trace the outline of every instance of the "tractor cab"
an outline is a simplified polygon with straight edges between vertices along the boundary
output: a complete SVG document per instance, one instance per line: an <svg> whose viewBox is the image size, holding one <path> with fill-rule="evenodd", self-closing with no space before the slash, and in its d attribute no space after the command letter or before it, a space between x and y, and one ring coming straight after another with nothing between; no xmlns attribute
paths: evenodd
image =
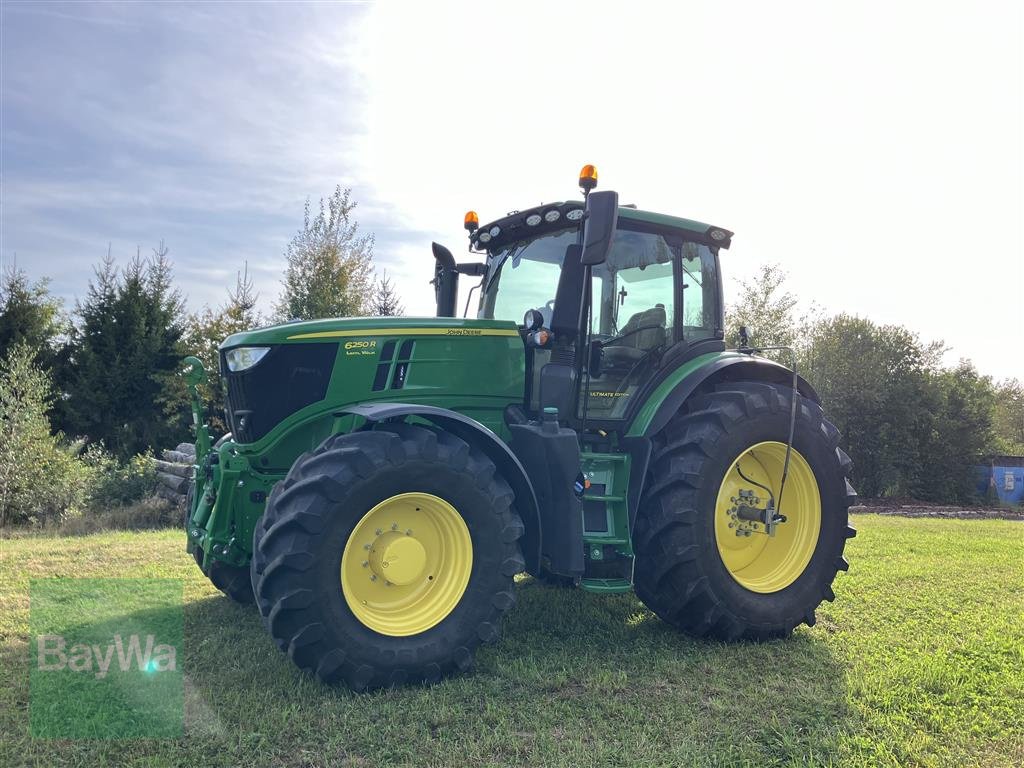
<svg viewBox="0 0 1024 768"><path fill-rule="evenodd" d="M597 214L591 208L591 191L596 185L596 169L587 165L579 177L585 200L551 203L520 211L480 226L477 214L471 211L464 217L472 253L484 256L483 263L453 264L434 281L441 297L446 275L452 283L461 273L481 277L469 294L478 293L476 314L479 319L519 321L527 351L524 414L533 418L546 407L558 407L561 421L576 426L618 428L635 415L639 402L636 394L658 378L659 373L700 354L724 350L724 326L719 250L730 246L732 232L695 221L619 206L614 192L594 193L594 200L615 201ZM590 255L592 264L580 263L587 228L608 230L604 252ZM455 307L438 302L438 315Z"/></svg>

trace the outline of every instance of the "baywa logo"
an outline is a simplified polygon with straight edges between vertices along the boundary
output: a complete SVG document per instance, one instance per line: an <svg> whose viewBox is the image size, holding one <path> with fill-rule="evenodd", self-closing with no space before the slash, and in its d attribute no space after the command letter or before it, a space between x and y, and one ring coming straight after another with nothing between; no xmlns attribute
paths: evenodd
<svg viewBox="0 0 1024 768"><path fill-rule="evenodd" d="M110 578L73 578L31 579L29 596L30 646L27 662L30 685L29 709L30 732L33 738L94 739L180 738L184 731L184 661L183 582L179 579Z"/></svg>
<svg viewBox="0 0 1024 768"><path fill-rule="evenodd" d="M126 673L133 669L149 673L177 671L177 649L169 644L157 644L155 635L147 635L143 638L134 633L125 640L120 634L115 634L111 643L104 647L98 644L84 643L71 644L65 637L58 635L41 635L36 638L36 650L37 668L41 671L50 672L68 670L72 672L93 674L98 679L104 679L110 671L112 663L116 661L115 669Z"/></svg>

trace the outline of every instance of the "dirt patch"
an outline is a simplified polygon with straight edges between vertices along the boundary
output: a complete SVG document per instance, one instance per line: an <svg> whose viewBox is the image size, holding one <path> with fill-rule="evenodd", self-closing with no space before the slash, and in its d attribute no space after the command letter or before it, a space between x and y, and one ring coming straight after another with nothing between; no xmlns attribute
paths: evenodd
<svg viewBox="0 0 1024 768"><path fill-rule="evenodd" d="M861 499L858 504L849 508L850 514L874 514L915 518L974 519L1003 519L1024 521L1024 508L979 507L948 505L900 498L898 499Z"/></svg>

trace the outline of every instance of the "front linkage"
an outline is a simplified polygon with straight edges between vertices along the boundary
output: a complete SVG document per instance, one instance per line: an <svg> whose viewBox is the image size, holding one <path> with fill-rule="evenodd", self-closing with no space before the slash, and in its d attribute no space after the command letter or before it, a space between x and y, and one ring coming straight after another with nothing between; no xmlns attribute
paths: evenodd
<svg viewBox="0 0 1024 768"><path fill-rule="evenodd" d="M237 570L232 580L245 593L248 579L248 563L250 556L251 526L234 519L233 510L251 505L261 509L270 489L278 478L263 479L252 471L248 460L235 451L230 439L222 439L213 445L197 386L207 380L203 363L197 357L187 357L184 373L191 403L196 452L191 485L187 503L186 531L188 536L188 551L193 554L201 569L220 587L225 574Z"/></svg>

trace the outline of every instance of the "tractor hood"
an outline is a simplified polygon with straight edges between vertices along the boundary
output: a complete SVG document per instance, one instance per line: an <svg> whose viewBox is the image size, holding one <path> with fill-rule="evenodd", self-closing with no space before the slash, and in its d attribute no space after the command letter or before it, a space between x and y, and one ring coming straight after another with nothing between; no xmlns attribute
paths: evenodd
<svg viewBox="0 0 1024 768"><path fill-rule="evenodd" d="M411 336L519 336L516 324L510 321L468 319L462 318L362 317L358 318L328 319L309 321L299 321L237 333L227 337L219 347L223 351L244 346L267 346L287 343L349 340L358 341L364 337Z"/></svg>
<svg viewBox="0 0 1024 768"><path fill-rule="evenodd" d="M228 337L220 346L220 369L225 386L227 419L236 443L279 446L281 455L264 455L271 467L280 466L293 447L276 440L299 423L323 422L316 429L329 435L338 408L361 403L382 402L413 402L447 408L452 401L464 405L474 418L491 428L500 428L502 408L522 399L525 350L517 325L511 321L447 318L395 318L369 317L296 322L239 333Z"/></svg>

